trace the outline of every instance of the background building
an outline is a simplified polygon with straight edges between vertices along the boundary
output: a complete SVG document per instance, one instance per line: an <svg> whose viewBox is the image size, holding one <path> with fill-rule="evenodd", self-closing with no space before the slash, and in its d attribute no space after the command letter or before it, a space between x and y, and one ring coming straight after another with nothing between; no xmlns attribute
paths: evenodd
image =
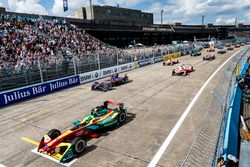
<svg viewBox="0 0 250 167"><path fill-rule="evenodd" d="M123 8L119 7L107 6L91 5L84 8L86 9L82 8L77 11L77 13L83 13L82 15L83 17L79 14L80 17L77 17L82 19L86 18L88 20L93 20L97 23L104 24L121 25L136 26L152 25L153 23L153 13L148 13L140 11L142 10L138 10Z"/></svg>

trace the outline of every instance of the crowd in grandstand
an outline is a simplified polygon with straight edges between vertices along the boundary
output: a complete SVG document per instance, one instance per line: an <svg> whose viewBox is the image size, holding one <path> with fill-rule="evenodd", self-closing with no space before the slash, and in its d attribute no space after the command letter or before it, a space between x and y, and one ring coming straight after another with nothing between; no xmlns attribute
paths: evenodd
<svg viewBox="0 0 250 167"><path fill-rule="evenodd" d="M74 54L77 61L90 61L96 59L97 55L107 56L115 56L116 49L112 48L89 35L82 29L78 29L75 25L69 24L62 20L60 21L56 19L52 20L35 20L0 14L0 74L14 74L22 72L23 70L27 70L37 68L40 66L45 66L49 68L56 65L61 64L66 61L71 62Z"/></svg>

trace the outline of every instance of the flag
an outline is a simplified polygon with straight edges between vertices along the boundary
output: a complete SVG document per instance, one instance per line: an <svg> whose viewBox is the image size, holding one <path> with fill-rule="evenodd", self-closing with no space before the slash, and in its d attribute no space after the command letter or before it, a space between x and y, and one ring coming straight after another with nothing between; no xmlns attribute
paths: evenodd
<svg viewBox="0 0 250 167"><path fill-rule="evenodd" d="M68 9L68 0L63 0L63 9L65 13Z"/></svg>

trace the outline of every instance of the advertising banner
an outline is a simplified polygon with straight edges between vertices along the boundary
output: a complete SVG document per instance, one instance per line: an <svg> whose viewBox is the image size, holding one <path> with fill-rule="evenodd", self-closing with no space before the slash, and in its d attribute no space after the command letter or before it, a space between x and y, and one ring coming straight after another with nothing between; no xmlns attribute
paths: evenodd
<svg viewBox="0 0 250 167"><path fill-rule="evenodd" d="M181 57L181 52L177 52L179 53L174 53L163 56L163 60L165 61L171 59L172 58L176 58Z"/></svg>
<svg viewBox="0 0 250 167"><path fill-rule="evenodd" d="M22 101L36 97L54 92L60 90L74 86L79 85L80 83L79 76L72 76L74 77L63 78L65 79L56 80L49 82L39 84L26 87L9 91L4 92L0 94L0 107L3 107L7 105Z"/></svg>
<svg viewBox="0 0 250 167"><path fill-rule="evenodd" d="M146 59L144 60L138 61L139 67L141 67L151 64L151 60L150 59Z"/></svg>
<svg viewBox="0 0 250 167"><path fill-rule="evenodd" d="M161 57L154 57L154 63L162 62L163 61L163 57L159 56Z"/></svg>

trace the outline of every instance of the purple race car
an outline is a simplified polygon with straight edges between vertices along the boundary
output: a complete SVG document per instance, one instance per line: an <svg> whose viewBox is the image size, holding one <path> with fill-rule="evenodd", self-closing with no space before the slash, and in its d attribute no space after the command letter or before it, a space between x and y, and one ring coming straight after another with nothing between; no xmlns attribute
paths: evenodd
<svg viewBox="0 0 250 167"><path fill-rule="evenodd" d="M127 75L125 73L124 77L119 77L119 76L118 72L117 74L112 75L110 80L109 81L111 82L112 86L118 86L129 82L129 79Z"/></svg>
<svg viewBox="0 0 250 167"><path fill-rule="evenodd" d="M94 82L91 87L91 90L99 90L105 92L112 89L112 85L110 81L106 81L102 82L98 83L100 82Z"/></svg>

